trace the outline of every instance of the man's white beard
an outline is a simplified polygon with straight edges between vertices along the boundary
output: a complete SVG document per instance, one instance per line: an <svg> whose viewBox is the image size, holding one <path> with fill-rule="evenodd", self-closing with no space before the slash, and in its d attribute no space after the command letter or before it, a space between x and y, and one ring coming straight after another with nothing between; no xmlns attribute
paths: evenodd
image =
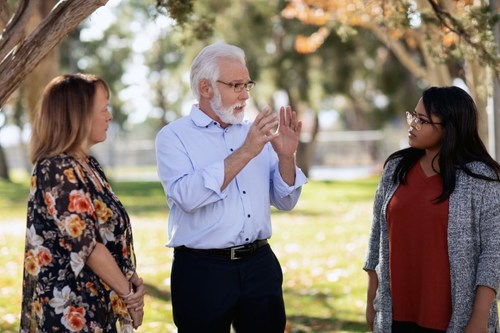
<svg viewBox="0 0 500 333"><path fill-rule="evenodd" d="M216 89L214 89L214 95L210 103L211 108L224 124L237 124L242 122L244 117L244 112L242 111L236 114L234 112L235 108L238 107L245 106L238 103L228 107L224 108L222 104L222 100L220 92Z"/></svg>

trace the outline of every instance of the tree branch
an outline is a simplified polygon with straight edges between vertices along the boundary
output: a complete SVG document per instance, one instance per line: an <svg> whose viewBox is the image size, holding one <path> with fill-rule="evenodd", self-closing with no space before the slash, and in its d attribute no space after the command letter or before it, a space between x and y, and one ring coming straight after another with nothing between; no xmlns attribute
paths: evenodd
<svg viewBox="0 0 500 333"><path fill-rule="evenodd" d="M454 33L462 39L473 49L477 50L480 59L492 68L498 77L500 74L500 69L499 60L496 54L493 53L483 44L480 38L476 43L473 33L469 33L463 26L459 20L458 20L440 6L436 0L427 0L439 21L443 26Z"/></svg>
<svg viewBox="0 0 500 333"><path fill-rule="evenodd" d="M371 31L377 38L379 40L390 49L399 61L416 77L423 78L427 78L427 72L425 68L415 61L413 61L411 55L405 50L404 46L400 42L393 40L389 38L387 32L383 29L377 25L372 23L368 23L361 25Z"/></svg>
<svg viewBox="0 0 500 333"><path fill-rule="evenodd" d="M25 38L27 32L26 29L27 23L31 16L34 12L36 8L36 2L28 0L21 0L21 2L18 6L16 12L13 17L9 20L5 28L0 37L0 59L3 59L9 51L23 39Z"/></svg>
<svg viewBox="0 0 500 333"><path fill-rule="evenodd" d="M0 27L5 26L7 22L8 18L8 10L6 0L0 0Z"/></svg>
<svg viewBox="0 0 500 333"><path fill-rule="evenodd" d="M51 50L63 40L67 34L80 24L81 22L98 8L106 4L109 0L61 0L35 30L24 40L12 49L0 63L0 98L0 105L1 107L22 81L39 63L46 55Z"/></svg>

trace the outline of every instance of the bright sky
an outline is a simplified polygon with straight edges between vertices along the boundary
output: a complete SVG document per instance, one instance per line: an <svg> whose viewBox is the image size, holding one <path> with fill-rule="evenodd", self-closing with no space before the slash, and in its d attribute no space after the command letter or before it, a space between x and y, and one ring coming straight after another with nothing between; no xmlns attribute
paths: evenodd
<svg viewBox="0 0 500 333"><path fill-rule="evenodd" d="M106 29L115 19L113 13L113 9L120 4L121 0L110 0L105 6L100 8L87 19L92 21L91 29L85 29L85 38L92 39L100 38L102 31ZM7 125L0 130L0 143L5 147L16 145L22 137L24 141L29 139L29 127L22 130L13 125ZM6 120L3 112L0 112L0 126L2 126Z"/></svg>
<svg viewBox="0 0 500 333"><path fill-rule="evenodd" d="M144 60L142 53L149 49L161 29L167 27L169 23L167 18L160 17L155 21L145 25L137 24L131 24L131 29L140 37L135 40L132 45L135 53L132 64L128 69L123 81L131 86L128 89L121 92L120 96L129 107L128 111L130 114L129 120L136 123L144 120L148 116L148 111L152 108L150 102L151 98L148 94L146 81L147 73L147 68L143 65ZM116 20L115 9L123 0L109 0L107 4L94 12L87 20L91 23L88 28L83 30L81 36L82 40L92 40L102 38L102 32L106 29ZM0 130L0 142L5 147L17 144L22 137L24 141L27 141L29 136L29 127L22 130L13 125L7 125ZM3 111L0 115L0 126L4 124L5 120Z"/></svg>
<svg viewBox="0 0 500 333"><path fill-rule="evenodd" d="M116 19L115 15L113 13L114 8L120 4L121 0L109 0L105 6L101 7L91 14L87 20L91 22L91 29L87 29L86 33L82 33L82 39L95 39L100 38L101 32L110 26Z"/></svg>
<svg viewBox="0 0 500 333"><path fill-rule="evenodd" d="M124 83L130 87L118 93L124 102L125 111L129 114L128 122L133 123L139 123L143 121L153 112L153 108L151 104L152 97L147 83L148 69L144 64L144 58L143 54L149 50L153 42L157 39L159 34L171 25L170 19L165 16L160 16L146 24L137 22L132 22L129 27L137 37L133 42L132 47L134 52L132 63L127 69L126 73L123 78ZM116 7L127 0L109 0L105 6L101 7L87 18L88 28L82 30L80 37L82 41L89 40L101 40L104 31L118 19L115 15ZM0 143L5 147L18 144L21 137L26 143L29 139L29 124L22 130L13 125L7 125L0 130ZM186 115L189 111L194 100L184 103L182 112ZM3 113L0 113L0 127L5 121ZM247 117L252 118L255 116L254 112L249 112ZM248 101L248 110L252 109L252 102ZM288 104L285 100L282 104Z"/></svg>
<svg viewBox="0 0 500 333"><path fill-rule="evenodd" d="M130 27L137 37L133 42L132 46L134 53L131 66L129 66L123 80L130 87L120 92L120 98L125 102L126 112L130 114L128 120L132 123L136 123L144 121L152 108L150 101L152 98L149 93L147 81L148 69L144 64L144 60L143 53L150 49L152 44L157 38L159 33L170 24L167 17L160 16L154 22L152 21L147 24L141 24L137 22L131 22ZM100 8L88 18L90 25L88 29L82 30L81 37L82 40L93 40L102 38L102 32L110 26L117 19L114 13L117 6L121 4L122 0L110 0L105 6Z"/></svg>

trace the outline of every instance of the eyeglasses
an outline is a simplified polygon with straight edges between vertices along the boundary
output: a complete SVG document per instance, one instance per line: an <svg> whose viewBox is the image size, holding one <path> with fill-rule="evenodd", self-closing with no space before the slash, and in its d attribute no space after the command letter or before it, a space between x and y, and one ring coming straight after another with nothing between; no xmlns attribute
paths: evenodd
<svg viewBox="0 0 500 333"><path fill-rule="evenodd" d="M256 83L253 81L249 81L245 83L229 83L219 80L216 81L220 83L221 83L228 86L228 87L233 88L233 89L235 93L239 93L243 91L244 88L247 91L249 91L255 87Z"/></svg>
<svg viewBox="0 0 500 333"><path fill-rule="evenodd" d="M413 123L416 130L420 131L422 127L422 125L429 124L443 124L440 122L431 122L418 117L416 112L415 111L409 112L411 111L406 111L405 114L406 114L406 118L407 124L411 126Z"/></svg>

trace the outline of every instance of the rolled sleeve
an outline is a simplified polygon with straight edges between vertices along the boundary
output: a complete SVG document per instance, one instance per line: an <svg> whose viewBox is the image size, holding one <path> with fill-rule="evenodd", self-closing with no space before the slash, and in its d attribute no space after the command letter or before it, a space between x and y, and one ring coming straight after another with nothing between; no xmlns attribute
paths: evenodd
<svg viewBox="0 0 500 333"><path fill-rule="evenodd" d="M500 286L500 211L498 208L500 205L500 187L497 182L487 182L485 189L482 193L484 211L481 218L480 227L481 251L478 264L476 286L482 285L493 289L497 294Z"/></svg>
<svg viewBox="0 0 500 333"><path fill-rule="evenodd" d="M203 183L205 188L212 191L218 195L222 200L227 196L227 188L222 191L221 192L221 188L223 184L224 178L224 161L219 161L204 169L202 173Z"/></svg>
<svg viewBox="0 0 500 333"><path fill-rule="evenodd" d="M381 213L383 202L383 186L381 181L378 187L376 192L375 197L373 208L373 219L369 239L368 245L368 249L365 263L363 267L364 270L375 270L375 269L379 262L380 252L380 221L382 217Z"/></svg>
<svg viewBox="0 0 500 333"><path fill-rule="evenodd" d="M296 176L295 179L295 183L291 186L286 183L282 178L278 168L274 170L271 193L271 202L274 206L280 210L290 210L294 208L297 203L301 193L302 185L307 184L307 179L301 170L297 167L295 167Z"/></svg>
<svg viewBox="0 0 500 333"><path fill-rule="evenodd" d="M212 203L225 198L228 194L220 189L224 180L224 164L222 160L203 165L205 161L201 162L199 157L190 150L195 144L188 142L184 142L180 137L178 133L183 131L184 128L178 129L167 126L158 133L156 140L156 150L158 174L166 195L168 203L171 208L176 205L183 210L190 213Z"/></svg>
<svg viewBox="0 0 500 333"><path fill-rule="evenodd" d="M295 167L295 171L296 175L294 184L290 186L282 178L278 168L276 168L274 173L273 180L274 188L278 196L282 198L288 196L296 190L301 188L305 184L307 183L307 179L303 172L299 169L301 168Z"/></svg>

